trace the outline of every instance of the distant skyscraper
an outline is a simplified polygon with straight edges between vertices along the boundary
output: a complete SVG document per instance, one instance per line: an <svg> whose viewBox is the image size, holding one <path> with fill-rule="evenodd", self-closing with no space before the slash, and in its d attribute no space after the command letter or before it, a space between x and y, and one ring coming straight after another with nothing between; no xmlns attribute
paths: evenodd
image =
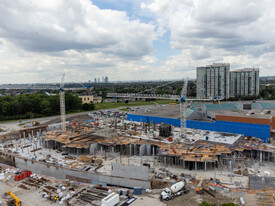
<svg viewBox="0 0 275 206"><path fill-rule="evenodd" d="M230 64L226 63L213 63L213 65L209 65L200 67L197 67L197 98L207 98L220 97L221 99L228 98L229 98L229 88Z"/></svg>
<svg viewBox="0 0 275 206"><path fill-rule="evenodd" d="M98 83L100 83L100 78L98 78Z"/></svg>
<svg viewBox="0 0 275 206"><path fill-rule="evenodd" d="M94 79L94 83L97 83L97 79L95 77Z"/></svg>
<svg viewBox="0 0 275 206"><path fill-rule="evenodd" d="M105 83L108 83L108 76L106 76L105 79Z"/></svg>
<svg viewBox="0 0 275 206"><path fill-rule="evenodd" d="M231 97L238 96L246 96L251 95L249 96L258 95L259 93L259 69L257 68L243 68L245 69L241 69L233 71L230 72L230 95Z"/></svg>

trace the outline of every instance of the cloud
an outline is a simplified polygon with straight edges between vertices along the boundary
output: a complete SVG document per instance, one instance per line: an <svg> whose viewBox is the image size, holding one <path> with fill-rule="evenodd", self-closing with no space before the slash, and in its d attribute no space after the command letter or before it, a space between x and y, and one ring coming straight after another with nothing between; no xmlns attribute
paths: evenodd
<svg viewBox="0 0 275 206"><path fill-rule="evenodd" d="M249 66L260 67L260 75L274 75L275 36L275 1L271 0L174 0L144 0L138 1L124 0L117 2L109 0L49 0L45 1L29 0L2 0L0 4L0 83L39 82L52 77L52 81L59 81L59 75L66 71L66 81L83 81L103 76L109 76L109 80L127 80L172 79L181 78L186 75L195 77L196 67L217 62L227 62L231 64L231 70Z"/></svg>
<svg viewBox="0 0 275 206"><path fill-rule="evenodd" d="M274 65L267 56L274 56L275 48L275 41L274 37L275 31L275 16L274 14L275 2L271 0L265 0L261 1L255 0L235 0L231 1L223 0L203 0L183 1L155 0L150 3L142 3L140 8L146 9L155 14L156 21L161 23L163 27L171 32L170 46L173 49L182 51L182 58L188 58L184 65L185 67L190 66L188 62L192 62L194 70L198 62L209 64L216 60L230 60L233 65L243 66L245 62L235 62L243 56L246 60L246 63L252 66L257 66L260 61L263 68L266 67L270 68L270 64ZM183 65L178 56L172 56L166 63L168 65L172 58L174 60L179 59L173 65Z"/></svg>
<svg viewBox="0 0 275 206"><path fill-rule="evenodd" d="M91 52L102 52L115 54L122 57L137 58L148 54L153 50L152 41L154 38L154 25L142 23L137 20L130 20L124 11L117 11L108 9L102 10L94 5L88 0L52 0L48 1L24 0L14 0L16 1L2 0L0 6L0 11L1 15L0 22L0 37L4 38L26 50L38 52L54 52L68 50L72 49L77 50L88 50Z"/></svg>

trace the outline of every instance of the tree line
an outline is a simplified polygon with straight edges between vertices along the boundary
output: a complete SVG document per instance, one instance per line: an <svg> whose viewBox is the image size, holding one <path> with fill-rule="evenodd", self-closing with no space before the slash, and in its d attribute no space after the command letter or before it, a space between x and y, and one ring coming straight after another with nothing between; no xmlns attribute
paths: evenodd
<svg viewBox="0 0 275 206"><path fill-rule="evenodd" d="M32 118L56 115L60 114L60 99L59 95L49 96L45 94L23 94L12 97L8 96L0 97L0 121L7 120ZM70 113L71 112L89 111L94 109L94 104L82 104L81 100L78 96L68 92L65 95L65 104L66 112Z"/></svg>

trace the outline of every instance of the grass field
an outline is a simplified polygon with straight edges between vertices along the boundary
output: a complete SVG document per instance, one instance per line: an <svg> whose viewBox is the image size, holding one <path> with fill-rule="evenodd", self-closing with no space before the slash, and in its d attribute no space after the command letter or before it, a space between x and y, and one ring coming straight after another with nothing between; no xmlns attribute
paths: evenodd
<svg viewBox="0 0 275 206"><path fill-rule="evenodd" d="M171 100L166 99L162 100L156 100L156 103L161 104L166 104L173 103L177 103L179 102L175 100Z"/></svg>
<svg viewBox="0 0 275 206"><path fill-rule="evenodd" d="M123 102L115 103L117 102L100 103L95 104L95 110L108 109L116 108L121 107L141 106L146 105L163 104L176 103L176 101L174 100L157 100L155 101L149 101L151 102L145 101L136 101L127 103ZM127 109L125 108L120 109L123 111L127 111Z"/></svg>
<svg viewBox="0 0 275 206"><path fill-rule="evenodd" d="M116 108L121 107L139 106L146 105L153 105L156 103L152 102L140 101L136 101L134 102L128 102L130 103L121 102L117 103L113 102L103 103L99 103L95 104L95 110L108 109Z"/></svg>

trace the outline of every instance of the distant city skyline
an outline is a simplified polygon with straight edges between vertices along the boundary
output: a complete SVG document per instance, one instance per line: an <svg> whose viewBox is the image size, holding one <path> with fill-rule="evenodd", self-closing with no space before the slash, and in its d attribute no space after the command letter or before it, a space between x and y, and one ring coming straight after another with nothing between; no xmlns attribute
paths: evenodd
<svg viewBox="0 0 275 206"><path fill-rule="evenodd" d="M86 82L93 77L100 78L104 76L112 77L112 81L139 81L182 78L186 76L196 78L196 68L201 65L207 65L216 62L229 62L232 70L246 68L260 68L260 76L275 76L275 40L274 36L275 28L275 1L241 0L236 1L218 0L150 0L131 1L127 0L116 1L104 0L76 0L72 1L54 0L45 1L29 0L1 0L0 8L0 84L11 83L17 83L58 82L64 72L66 73L65 81Z"/></svg>

